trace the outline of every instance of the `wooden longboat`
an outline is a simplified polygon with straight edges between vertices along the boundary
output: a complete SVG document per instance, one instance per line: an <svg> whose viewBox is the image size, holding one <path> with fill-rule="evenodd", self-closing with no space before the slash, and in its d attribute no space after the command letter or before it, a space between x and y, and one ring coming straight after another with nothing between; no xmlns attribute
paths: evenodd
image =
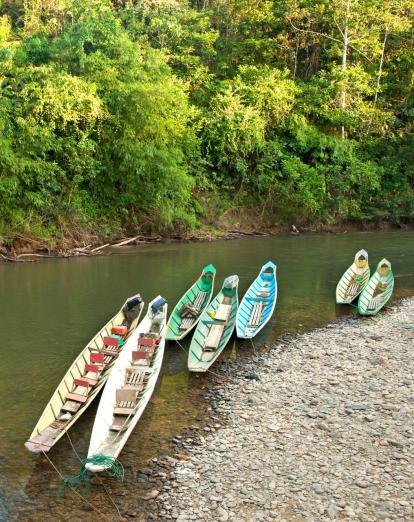
<svg viewBox="0 0 414 522"><path fill-rule="evenodd" d="M136 328L144 304L139 294L127 299L127 300L119 311L93 338L86 346L72 364L59 384L45 408L28 440L25 444L26 448L33 452L48 452L87 409L104 385L110 373L118 355L122 350L124 343ZM113 334L113 331L121 332L121 335Z"/></svg>
<svg viewBox="0 0 414 522"><path fill-rule="evenodd" d="M258 276L253 282L247 291L242 300L238 309L236 319L236 329L238 337L248 339L252 338L259 333L270 320L275 308L277 296L276 265L270 261L262 267Z"/></svg>
<svg viewBox="0 0 414 522"><path fill-rule="evenodd" d="M172 312L168 320L166 338L168 340L181 340L192 330L196 327L204 311L210 302L213 293L216 270L212 264L208 264L203 270L200 276L197 280L180 299Z"/></svg>
<svg viewBox="0 0 414 522"><path fill-rule="evenodd" d="M103 392L98 408L92 432L88 453L87 469L93 472L103 472L110 466L94 463L92 458L96 455L108 457L108 463L117 458L139 420L154 390L161 368L164 353L167 310L167 302L159 295L149 304L147 314L127 341L122 352L116 362Z"/></svg>
<svg viewBox="0 0 414 522"><path fill-rule="evenodd" d="M370 277L370 270L368 262L368 254L365 250L361 250L356 253L353 264L346 270L337 285L336 290L336 300L337 304L350 304L364 289L367 285Z"/></svg>
<svg viewBox="0 0 414 522"><path fill-rule="evenodd" d="M394 276L392 271L391 264L388 260L382 259L378 264L375 271L364 290L359 297L358 306L358 310L361 315L374 315L386 304L391 297L394 286Z"/></svg>
<svg viewBox="0 0 414 522"><path fill-rule="evenodd" d="M220 355L227 344L235 328L235 322L238 305L238 287L239 279L236 274L225 279L222 287L220 291L207 308L203 314L194 333L189 350L188 363L189 370L193 372L206 372L208 369Z"/></svg>

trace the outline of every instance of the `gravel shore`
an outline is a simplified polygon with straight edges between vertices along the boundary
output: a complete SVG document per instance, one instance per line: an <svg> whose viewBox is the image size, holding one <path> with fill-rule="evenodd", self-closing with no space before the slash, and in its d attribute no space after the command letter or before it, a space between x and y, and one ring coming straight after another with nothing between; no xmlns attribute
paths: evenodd
<svg viewBox="0 0 414 522"><path fill-rule="evenodd" d="M189 430L190 435L175 439L177 450L173 457L154 459L153 465L140 473L147 486L154 489L147 513L148 518L203 521L350 520L414 520L414 425L414 361L413 352L414 330L401 328L393 320L414 324L414 299L406 299L378 318L349 317L323 328L275 343L271 351L255 356L247 363L234 362L227 367L225 384L211 389L207 398L211 405L211 420L208 426L201 428L194 426Z"/></svg>

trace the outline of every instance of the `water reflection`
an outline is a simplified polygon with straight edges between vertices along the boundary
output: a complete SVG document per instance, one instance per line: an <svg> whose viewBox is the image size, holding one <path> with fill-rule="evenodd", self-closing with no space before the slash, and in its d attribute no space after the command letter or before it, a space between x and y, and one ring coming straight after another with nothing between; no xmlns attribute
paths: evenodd
<svg viewBox="0 0 414 522"><path fill-rule="evenodd" d="M0 380L0 461L3 469L0 478L0 519L19 518L18 513L51 513L60 518L69 499L62 498L61 481L42 459L27 452L23 446L43 408L67 367L85 344L128 296L139 290L147 302L159 293L165 296L172 307L192 283L207 262L212 262L217 268L216 292L229 274L240 274L240 298L263 264L270 259L278 264L279 299L274 317L254 341L255 345L269 344L282 334L302 331L322 325L340 315L353 313L352 309L335 305L334 294L337 281L360 248L368 249L372 269L383 256L391 260L396 278L395 298L414 294L412 263L414 251L414 232L390 232L249 239L237 241L190 244L172 244L123 249L121 254L97 258L70 260L49 261L37 264L0 266L0 313L2 329ZM129 470L134 470L167 447L168 440L182 429L204 417L206 405L200 403L200 388L208 383L209 375L200 377L189 376L186 370L187 356L179 346L171 343L167 347L161 377L151 403L123 451L122 460ZM70 437L82 458L87 450L96 405L92 406L70 431ZM51 453L52 459L65 474L75 474L80 464L65 437ZM250 357L252 347L250 342L237 342L232 339L224 354L224 358ZM99 499L100 489L93 488L84 494ZM73 509L80 509L75 500L69 500ZM189 340L184 340L183 347L188 350ZM127 481L123 488L134 487ZM214 371L220 373L220 364ZM115 493L119 486L113 485Z"/></svg>

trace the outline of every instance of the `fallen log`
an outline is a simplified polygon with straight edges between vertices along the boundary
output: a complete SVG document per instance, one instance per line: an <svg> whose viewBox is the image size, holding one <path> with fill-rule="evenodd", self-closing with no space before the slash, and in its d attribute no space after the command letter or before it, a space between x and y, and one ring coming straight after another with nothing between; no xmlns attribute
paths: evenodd
<svg viewBox="0 0 414 522"><path fill-rule="evenodd" d="M134 236L134 237L123 240L117 243L112 244L111 246L116 247L124 246L134 241L136 241L143 236L139 236Z"/></svg>
<svg viewBox="0 0 414 522"><path fill-rule="evenodd" d="M46 254L27 253L24 253L16 256L16 259L19 259L23 257L33 257L50 258L56 258L61 256L48 255Z"/></svg>
<svg viewBox="0 0 414 522"><path fill-rule="evenodd" d="M88 252L92 253L97 252L106 248L113 245L110 244L112 243L109 243L102 245L93 249Z"/></svg>

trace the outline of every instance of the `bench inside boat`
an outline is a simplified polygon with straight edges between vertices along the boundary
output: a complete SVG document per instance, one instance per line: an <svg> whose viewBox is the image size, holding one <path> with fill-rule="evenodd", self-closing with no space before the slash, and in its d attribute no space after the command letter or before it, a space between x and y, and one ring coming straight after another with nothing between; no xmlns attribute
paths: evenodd
<svg viewBox="0 0 414 522"><path fill-rule="evenodd" d="M180 311L180 314L182 318L179 328L181 330L186 330L191 327L197 318L207 295L207 292L199 292L196 298L193 303L189 304L185 304Z"/></svg>

